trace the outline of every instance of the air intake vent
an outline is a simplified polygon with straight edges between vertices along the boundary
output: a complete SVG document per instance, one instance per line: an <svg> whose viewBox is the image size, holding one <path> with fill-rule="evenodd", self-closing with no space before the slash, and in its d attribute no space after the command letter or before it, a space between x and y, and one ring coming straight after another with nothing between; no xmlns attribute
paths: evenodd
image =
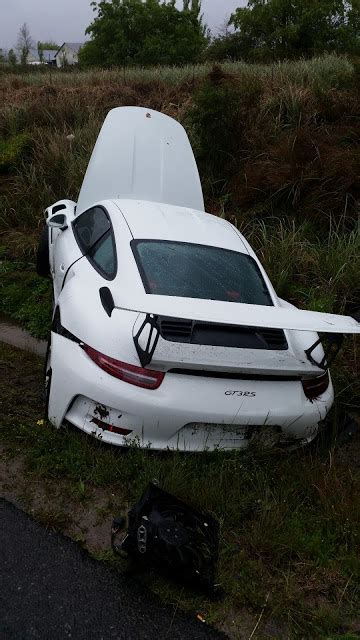
<svg viewBox="0 0 360 640"><path fill-rule="evenodd" d="M289 348L283 330L251 327L243 327L201 322L196 322L185 319L177 319L166 317L159 318L160 326L160 332L163 339L174 342L203 345L253 349L285 350Z"/></svg>
<svg viewBox="0 0 360 640"><path fill-rule="evenodd" d="M280 329L273 329L263 328L258 330L258 331L262 336L266 342L269 349L277 349L282 350L288 347L284 331Z"/></svg>
<svg viewBox="0 0 360 640"><path fill-rule="evenodd" d="M174 320L161 318L161 334L164 339L175 342L190 343L191 339L193 322L190 320L184 320L178 319Z"/></svg>

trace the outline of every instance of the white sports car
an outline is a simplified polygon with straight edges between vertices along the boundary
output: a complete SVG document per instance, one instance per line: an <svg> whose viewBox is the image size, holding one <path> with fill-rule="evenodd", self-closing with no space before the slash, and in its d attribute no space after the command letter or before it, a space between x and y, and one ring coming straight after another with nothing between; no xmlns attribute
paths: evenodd
<svg viewBox="0 0 360 640"><path fill-rule="evenodd" d="M179 123L158 112L140 108L116 108L109 113L100 132L76 203L65 199L45 210L47 226L39 246L38 272L53 278L54 311L45 370L48 418L58 428L66 421L106 442L123 446L135 440L140 446L158 449L175 448L191 451L240 448L259 437L281 445L305 444L313 439L333 403L334 395L325 352L316 332L331 334L334 347L334 334L360 333L360 324L353 318L299 310L277 296L266 273L245 238L227 221L205 213L198 170L187 135Z"/></svg>

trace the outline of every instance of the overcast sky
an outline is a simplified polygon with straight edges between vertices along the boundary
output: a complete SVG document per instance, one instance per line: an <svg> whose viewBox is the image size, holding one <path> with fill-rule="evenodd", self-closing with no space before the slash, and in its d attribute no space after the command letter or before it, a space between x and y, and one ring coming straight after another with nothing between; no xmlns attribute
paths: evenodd
<svg viewBox="0 0 360 640"><path fill-rule="evenodd" d="M52 40L61 45L64 41L73 42L82 42L85 38L84 31L93 19L94 14L90 6L90 0L0 0L0 48L10 48L16 44L18 29L26 21L34 42ZM246 0L203 0L204 19L214 32L222 25L236 7L246 4Z"/></svg>

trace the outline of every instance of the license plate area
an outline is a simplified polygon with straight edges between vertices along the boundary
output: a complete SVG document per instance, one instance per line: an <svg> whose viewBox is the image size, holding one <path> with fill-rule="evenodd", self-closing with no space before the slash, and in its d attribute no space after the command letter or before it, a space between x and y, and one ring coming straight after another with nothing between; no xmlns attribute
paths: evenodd
<svg viewBox="0 0 360 640"><path fill-rule="evenodd" d="M229 424L205 423L200 423L189 423L183 428L194 436L202 434L212 438L212 437L221 438L221 440L250 440L256 431L258 427Z"/></svg>

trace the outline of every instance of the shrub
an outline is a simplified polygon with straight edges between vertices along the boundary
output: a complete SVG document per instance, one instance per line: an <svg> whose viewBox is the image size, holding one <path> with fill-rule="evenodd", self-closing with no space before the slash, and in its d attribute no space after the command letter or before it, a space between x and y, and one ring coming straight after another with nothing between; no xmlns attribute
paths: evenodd
<svg viewBox="0 0 360 640"><path fill-rule="evenodd" d="M20 133L17 135L13 136L6 140L0 140L0 173L7 173L18 165L30 147L31 143L31 137L26 133Z"/></svg>
<svg viewBox="0 0 360 640"><path fill-rule="evenodd" d="M309 78L305 78L303 62L303 75L289 74L290 65L276 65L272 67L273 75L252 71L246 66L235 75L226 73L217 65L194 95L193 106L190 117L199 146L200 171L209 179L206 196L223 197L226 193L228 206L259 215L297 214L312 220L320 227L323 223L329 228L330 220L343 220L348 227L353 228L358 216L358 200L360 189L360 155L359 150L360 124L359 120L360 96L351 84L349 74L342 88L339 82L338 72L327 70L327 83L313 75L313 62L308 65Z"/></svg>

